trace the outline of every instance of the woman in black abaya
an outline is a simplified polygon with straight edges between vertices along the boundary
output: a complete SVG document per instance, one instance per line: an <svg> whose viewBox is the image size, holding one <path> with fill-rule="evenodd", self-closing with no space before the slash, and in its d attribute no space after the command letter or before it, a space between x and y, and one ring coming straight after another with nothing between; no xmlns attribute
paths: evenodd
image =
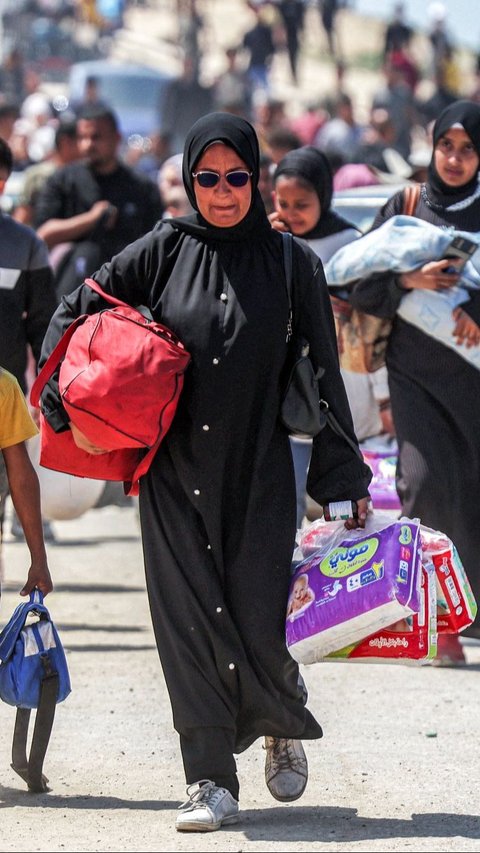
<svg viewBox="0 0 480 853"><path fill-rule="evenodd" d="M452 349L395 315L404 294L412 289L445 289L457 283L459 274L453 269L459 262L436 260L406 275L382 274L357 282L349 300L360 309L379 316L395 317L387 352L387 364L393 416L399 448L397 487L402 504L402 513L410 517L419 517L424 524L448 535L456 546L472 586L476 600L480 603L480 526L477 519L480 502L480 372ZM422 185L415 216L437 226L478 233L480 220L480 106L468 100L458 100L441 113L433 128L433 153L426 183ZM480 346L480 292L470 291L470 299L454 311L456 341L475 347ZM438 664L465 663L464 653L457 636L440 634ZM390 199L377 216L372 227L376 228L389 218L403 212L403 192L398 192ZM479 617L465 633L480 638Z"/></svg>
<svg viewBox="0 0 480 853"><path fill-rule="evenodd" d="M185 218L168 220L105 264L94 276L104 289L131 304L142 304L179 336L192 357L176 416L150 470L140 482L140 512L148 593L156 639L179 735L189 797L176 822L177 831L212 831L237 819L239 790L234 754L244 750L260 737L265 737L267 785L274 798L294 801L304 792L308 770L301 740L320 738L322 729L305 706L306 692L285 644L284 625L295 530L295 486L288 434L279 421L282 371L287 354L286 335L288 307L281 238L270 226L258 191L259 155L256 133L247 121L229 114L214 113L197 121L187 137L183 161L184 184L195 213ZM355 436L339 371L332 314L321 264L310 249L294 242L295 314L300 331L310 341L312 361L326 368L322 392L351 437ZM316 500L360 499L360 527L365 525L370 472L348 445L326 427L315 441L309 481L310 492ZM83 285L58 308L45 339L44 360L67 325L80 313L97 311L106 303ZM54 386L43 397L45 417L58 429L67 423ZM70 423L79 444L86 448L86 441Z"/></svg>

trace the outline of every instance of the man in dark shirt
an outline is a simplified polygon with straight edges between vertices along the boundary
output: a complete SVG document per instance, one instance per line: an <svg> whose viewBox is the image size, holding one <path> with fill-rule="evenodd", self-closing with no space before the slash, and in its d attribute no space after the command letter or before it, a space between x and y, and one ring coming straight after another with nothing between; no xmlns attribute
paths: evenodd
<svg viewBox="0 0 480 853"><path fill-rule="evenodd" d="M52 273L48 260L46 246L31 228L14 221L9 215L0 212L0 364L17 378L23 393L27 392L27 372L30 349L35 365L38 361L45 333L56 307ZM4 140L0 139L0 196L12 169L13 157L10 147Z"/></svg>
<svg viewBox="0 0 480 853"><path fill-rule="evenodd" d="M404 51L410 47L414 34L413 28L406 23L405 18L405 5L402 1L395 4L395 5L392 19L385 30L384 51L384 56L388 56L389 54Z"/></svg>
<svg viewBox="0 0 480 853"><path fill-rule="evenodd" d="M27 372L38 363L44 336L56 306L52 272L48 259L47 247L31 228L15 221L8 214L0 213L0 364L16 377L23 392L28 393ZM9 145L0 137L0 196L13 167L13 156ZM3 523L5 503L8 492L8 479L6 478L3 457L0 452L0 540ZM51 539L53 535L46 524L44 530L44 539ZM15 536L22 537L23 531L17 521L17 534L12 530Z"/></svg>
<svg viewBox="0 0 480 853"><path fill-rule="evenodd" d="M162 203L157 185L149 178L137 172L122 162L118 153L121 138L115 113L107 108L93 108L83 112L77 123L77 132L80 160L57 170L46 182L37 199L35 217L36 232L46 243L50 251L50 259L55 271L57 300L71 292L103 263L150 230L162 216Z"/></svg>

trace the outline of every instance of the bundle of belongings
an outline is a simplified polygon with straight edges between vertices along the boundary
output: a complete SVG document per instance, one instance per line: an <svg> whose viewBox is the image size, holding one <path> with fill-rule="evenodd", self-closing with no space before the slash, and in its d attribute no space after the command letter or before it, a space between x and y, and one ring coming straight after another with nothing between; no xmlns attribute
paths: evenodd
<svg viewBox="0 0 480 853"><path fill-rule="evenodd" d="M319 519L298 532L299 551L303 557L295 566L291 581L286 618L286 641L291 655L298 663L309 664L320 661L413 662L423 664L431 662L437 654L437 632L457 634L474 622L477 606L466 573L453 543L446 535L422 525L419 520L405 517L393 521L389 515L376 512L368 516L365 529L346 530L343 521L329 522Z"/></svg>
<svg viewBox="0 0 480 853"><path fill-rule="evenodd" d="M387 220L379 227L339 249L325 265L325 276L330 288L348 288L353 282L381 272L389 271L395 274L405 273L421 267L427 262L447 257L453 240L457 239L480 246L480 232L467 232L441 228L412 216L396 215ZM440 291L419 289L406 291L396 312L401 318L455 351L475 367L480 368L480 347L468 347L464 344L459 344L453 334L455 323L451 311L469 300L471 292L480 289L480 253L477 249L465 263L461 271L459 282L447 290Z"/></svg>

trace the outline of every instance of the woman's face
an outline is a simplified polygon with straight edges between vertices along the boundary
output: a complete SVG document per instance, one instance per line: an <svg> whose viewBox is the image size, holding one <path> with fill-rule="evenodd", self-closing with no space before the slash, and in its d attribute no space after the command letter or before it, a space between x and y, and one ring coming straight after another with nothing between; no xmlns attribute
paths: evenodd
<svg viewBox="0 0 480 853"><path fill-rule="evenodd" d="M280 175L275 182L275 189L273 195L275 209L292 234L300 236L309 232L316 226L321 215L321 206L319 198L315 190L308 188L304 182L293 176Z"/></svg>
<svg viewBox="0 0 480 853"><path fill-rule="evenodd" d="M247 165L233 149L221 143L215 143L206 149L196 164L194 171L196 175L200 172L209 171L221 175L219 180L212 188L200 186L198 177L194 177L194 190L199 212L208 222L216 227L233 227L243 220L250 208L252 197L251 177L249 176L244 186L239 187L233 186L227 181L225 176L235 171L249 172Z"/></svg>
<svg viewBox="0 0 480 853"><path fill-rule="evenodd" d="M461 187L470 181L479 169L480 162L479 157L469 136L462 128L450 128L437 142L434 153L434 161L437 173L444 183L452 187Z"/></svg>

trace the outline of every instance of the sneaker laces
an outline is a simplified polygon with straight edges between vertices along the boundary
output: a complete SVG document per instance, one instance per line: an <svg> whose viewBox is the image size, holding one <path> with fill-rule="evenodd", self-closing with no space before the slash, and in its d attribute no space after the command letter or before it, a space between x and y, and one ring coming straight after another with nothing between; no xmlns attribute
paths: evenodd
<svg viewBox="0 0 480 853"><path fill-rule="evenodd" d="M296 755L293 745L292 740L287 738L274 738L273 742L273 746L264 747L267 751L271 752L271 758L273 769L277 772L291 769L296 770L298 766L303 767L304 763L303 759Z"/></svg>
<svg viewBox="0 0 480 853"><path fill-rule="evenodd" d="M198 807L202 807L206 805L214 808L219 797L222 793L222 789L218 788L213 781L206 779L188 785L186 791L188 797L187 801L177 808L181 809L194 809Z"/></svg>

